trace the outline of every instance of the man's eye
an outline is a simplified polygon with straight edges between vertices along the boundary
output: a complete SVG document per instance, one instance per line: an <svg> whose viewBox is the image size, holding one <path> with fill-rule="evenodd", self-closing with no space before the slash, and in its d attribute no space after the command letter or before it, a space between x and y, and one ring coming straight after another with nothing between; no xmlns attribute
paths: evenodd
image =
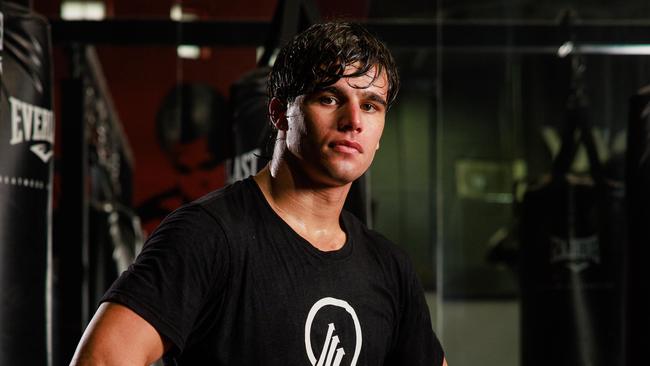
<svg viewBox="0 0 650 366"><path fill-rule="evenodd" d="M372 104L370 103L365 103L363 104L362 104L361 108L366 111L373 111L378 109Z"/></svg>
<svg viewBox="0 0 650 366"><path fill-rule="evenodd" d="M336 99L330 96L321 96L319 100L321 104L328 105L332 105L336 104Z"/></svg>

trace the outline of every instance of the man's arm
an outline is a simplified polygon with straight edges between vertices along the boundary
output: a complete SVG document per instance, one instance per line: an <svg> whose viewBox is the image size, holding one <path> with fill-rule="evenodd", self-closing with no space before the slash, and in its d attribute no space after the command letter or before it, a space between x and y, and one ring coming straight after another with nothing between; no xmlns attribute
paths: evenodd
<svg viewBox="0 0 650 366"><path fill-rule="evenodd" d="M101 304L82 336L70 365L74 366L97 365L107 366L116 365L149 365L159 359L171 344L162 337L151 324L130 309L122 305L107 302Z"/></svg>

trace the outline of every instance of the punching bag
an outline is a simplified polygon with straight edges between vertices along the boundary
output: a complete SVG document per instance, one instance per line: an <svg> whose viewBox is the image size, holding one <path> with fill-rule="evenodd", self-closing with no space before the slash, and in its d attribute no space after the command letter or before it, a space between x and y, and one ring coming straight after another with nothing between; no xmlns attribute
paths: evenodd
<svg viewBox="0 0 650 366"><path fill-rule="evenodd" d="M630 114L628 130L628 142L626 172L626 179L629 225L627 280L627 330L628 360L641 360L647 358L648 348L650 344L650 291L650 269L646 260L650 257L650 101L650 89L648 86L630 100Z"/></svg>
<svg viewBox="0 0 650 366"><path fill-rule="evenodd" d="M233 182L255 174L264 167L272 155L275 133L268 116L268 105L267 82L270 71L270 67L260 67L246 74L230 87L230 105L233 140L233 158L228 161L227 166L228 182Z"/></svg>
<svg viewBox="0 0 650 366"><path fill-rule="evenodd" d="M606 179L598 156L587 116L586 102L574 94L567 110L567 127L564 132L562 146L554 165L553 173L550 179L527 191L522 204L521 232L522 259L521 266L522 366L554 365L559 366L597 366L622 365L623 340L622 311L622 252L626 241L624 195L623 184ZM574 175L569 172L578 145L576 134L586 149L590 164L590 174Z"/></svg>
<svg viewBox="0 0 650 366"><path fill-rule="evenodd" d="M46 19L33 13L26 7L9 2L0 2L0 37L2 46L0 76L0 258L0 353L0 365L50 365L49 349L50 320L49 313L49 271L51 219L51 186L54 131L54 119L52 109L50 29Z"/></svg>

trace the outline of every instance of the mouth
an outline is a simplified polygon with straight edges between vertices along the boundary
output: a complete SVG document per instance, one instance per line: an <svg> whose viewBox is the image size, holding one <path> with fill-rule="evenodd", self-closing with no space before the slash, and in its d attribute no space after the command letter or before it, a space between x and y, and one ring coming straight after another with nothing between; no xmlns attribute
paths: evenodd
<svg viewBox="0 0 650 366"><path fill-rule="evenodd" d="M329 143L329 147L339 152L350 153L363 153L363 149L361 145L355 141L347 140L338 140Z"/></svg>

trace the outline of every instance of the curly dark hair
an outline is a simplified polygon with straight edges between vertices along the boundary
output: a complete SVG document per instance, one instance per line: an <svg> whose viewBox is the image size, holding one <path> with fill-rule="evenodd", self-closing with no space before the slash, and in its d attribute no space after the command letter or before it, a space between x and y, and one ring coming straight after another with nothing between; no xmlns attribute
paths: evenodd
<svg viewBox="0 0 650 366"><path fill-rule="evenodd" d="M391 54L384 44L359 24L342 22L332 22L313 25L303 32L299 34L290 42L282 48L277 57L269 78L268 87L269 96L278 98L287 103L293 102L297 96L310 93L333 84L343 77L358 77L367 73L372 67L376 67L376 71L372 81L368 85L372 84L385 71L388 83L387 105L390 106L395 100L399 87L399 77L395 62ZM353 73L345 74L346 67L357 63L359 67Z"/></svg>

